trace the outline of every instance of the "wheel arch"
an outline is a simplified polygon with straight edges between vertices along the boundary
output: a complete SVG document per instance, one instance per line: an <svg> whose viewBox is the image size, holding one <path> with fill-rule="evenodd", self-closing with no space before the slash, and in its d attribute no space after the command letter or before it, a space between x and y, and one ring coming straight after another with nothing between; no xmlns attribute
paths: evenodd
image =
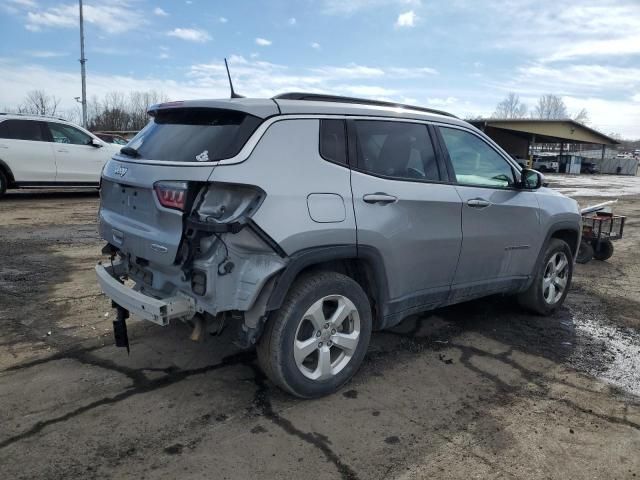
<svg viewBox="0 0 640 480"><path fill-rule="evenodd" d="M565 241L571 249L574 260L577 254L581 237L580 230L567 222L567 224L562 223L554 226L545 242L545 249L551 238L556 238Z"/></svg>
<svg viewBox="0 0 640 480"><path fill-rule="evenodd" d="M10 168L7 163L0 159L0 171L1 171L6 175L8 182L8 187L12 186L15 182L15 178Z"/></svg>
<svg viewBox="0 0 640 480"><path fill-rule="evenodd" d="M543 243L540 249L536 260L535 267L537 269L545 253L551 239L556 238L564 241L568 244L571 251L573 260L575 261L578 251L581 238L581 234L580 225L570 221L561 221L552 224L548 229ZM534 272L520 290L520 292L526 291L531 285L535 277L535 270Z"/></svg>
<svg viewBox="0 0 640 480"><path fill-rule="evenodd" d="M350 245L332 245L305 249L290 256L290 261L276 281L268 301L266 311L276 310L281 307L288 291L297 278L304 274L315 271L333 271L347 275L359 284L370 299L373 315L374 329L380 328L383 324L383 317L384 307L388 298L388 292L385 268L380 253L373 247Z"/></svg>

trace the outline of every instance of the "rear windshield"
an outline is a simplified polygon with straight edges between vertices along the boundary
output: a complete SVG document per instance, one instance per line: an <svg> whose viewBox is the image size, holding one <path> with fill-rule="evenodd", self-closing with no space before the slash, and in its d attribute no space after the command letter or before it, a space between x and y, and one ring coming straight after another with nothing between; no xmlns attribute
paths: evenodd
<svg viewBox="0 0 640 480"><path fill-rule="evenodd" d="M128 146L137 150L143 159L177 162L200 162L215 161L230 158L237 154L262 121L260 118L239 111L205 108L178 108L158 111L151 122L132 139Z"/></svg>

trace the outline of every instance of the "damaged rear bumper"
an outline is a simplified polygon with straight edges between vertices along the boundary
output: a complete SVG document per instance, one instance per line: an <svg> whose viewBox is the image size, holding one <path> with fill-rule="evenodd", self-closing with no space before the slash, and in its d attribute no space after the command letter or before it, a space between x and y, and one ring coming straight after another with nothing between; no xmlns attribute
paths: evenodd
<svg viewBox="0 0 640 480"><path fill-rule="evenodd" d="M162 326L168 325L169 321L173 319L183 318L188 319L194 316L196 312L195 300L185 295L178 294L171 297L160 299L154 298L126 286L114 274L113 267L98 264L95 268L98 281L102 291L116 304L142 319L147 320Z"/></svg>

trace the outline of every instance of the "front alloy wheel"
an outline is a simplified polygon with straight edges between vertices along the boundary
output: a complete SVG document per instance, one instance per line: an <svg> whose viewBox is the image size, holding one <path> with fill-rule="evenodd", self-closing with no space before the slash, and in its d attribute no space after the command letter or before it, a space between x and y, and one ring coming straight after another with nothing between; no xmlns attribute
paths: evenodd
<svg viewBox="0 0 640 480"><path fill-rule="evenodd" d="M543 280L543 296L546 303L550 305L556 304L562 297L567 286L569 262L565 253L561 251L553 254L546 264Z"/></svg>
<svg viewBox="0 0 640 480"><path fill-rule="evenodd" d="M518 299L521 305L541 315L550 315L562 305L570 288L573 270L573 253L568 245L564 240L557 238L551 238L545 248L533 273L533 279L527 289L518 295Z"/></svg>

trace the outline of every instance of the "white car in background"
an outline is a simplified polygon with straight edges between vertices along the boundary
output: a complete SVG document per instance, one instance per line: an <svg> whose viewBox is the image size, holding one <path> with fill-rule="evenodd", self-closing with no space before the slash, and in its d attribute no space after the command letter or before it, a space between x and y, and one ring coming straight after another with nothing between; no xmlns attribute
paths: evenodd
<svg viewBox="0 0 640 480"><path fill-rule="evenodd" d="M10 188L98 188L102 167L122 146L107 143L84 129L62 119L44 116L0 113L0 198Z"/></svg>
<svg viewBox="0 0 640 480"><path fill-rule="evenodd" d="M534 157L533 161L532 168L539 171L543 173L557 173L559 170L559 163L556 157L540 156L542 157Z"/></svg>

